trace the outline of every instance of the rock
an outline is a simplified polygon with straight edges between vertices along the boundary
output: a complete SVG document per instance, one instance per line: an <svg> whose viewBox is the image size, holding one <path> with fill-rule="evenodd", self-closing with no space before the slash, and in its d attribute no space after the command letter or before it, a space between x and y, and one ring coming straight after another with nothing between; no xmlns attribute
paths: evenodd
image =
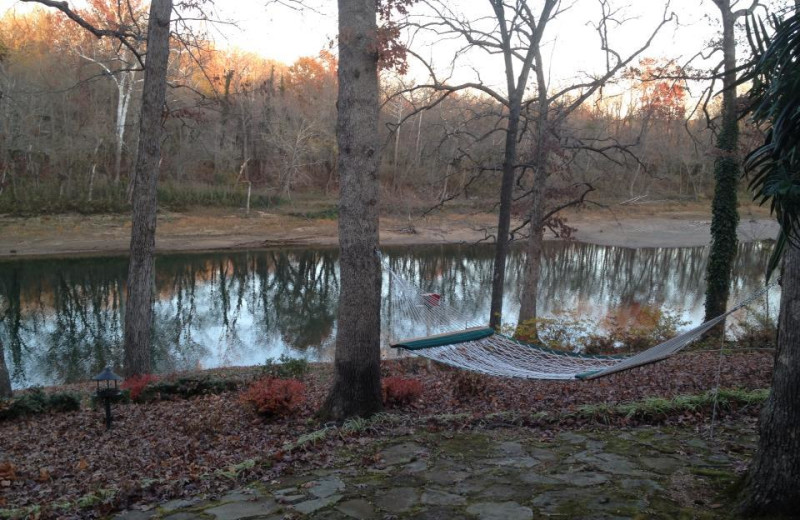
<svg viewBox="0 0 800 520"><path fill-rule="evenodd" d="M468 520L466 516L458 513L451 508L445 507L432 507L422 510L424 511L417 512L413 515L414 520Z"/></svg>
<svg viewBox="0 0 800 520"><path fill-rule="evenodd" d="M342 495L333 495L328 497L311 500L298 503L292 506L295 510L303 514L311 514L321 509L323 509L337 503L343 498Z"/></svg>
<svg viewBox="0 0 800 520"><path fill-rule="evenodd" d="M129 511L124 511L112 517L115 520L148 520L154 517L156 513L154 510L149 511L127 510Z"/></svg>
<svg viewBox="0 0 800 520"><path fill-rule="evenodd" d="M452 485L465 479L470 476L470 473L464 471L442 470L432 470L418 475L425 480L433 483L445 486Z"/></svg>
<svg viewBox="0 0 800 520"><path fill-rule="evenodd" d="M172 520L193 520L213 518L210 516L195 512L179 512L177 513L173 513L168 516L164 516L160 517L165 519Z"/></svg>
<svg viewBox="0 0 800 520"><path fill-rule="evenodd" d="M696 448L706 449L708 448L708 444L703 440L698 438L693 438L686 442L687 445Z"/></svg>
<svg viewBox="0 0 800 520"><path fill-rule="evenodd" d="M635 476L649 476L630 460L623 456L612 453L594 453L587 451L582 451L566 459L565 462L569 464L581 463L590 465L599 470L616 475Z"/></svg>
<svg viewBox="0 0 800 520"><path fill-rule="evenodd" d="M183 509L199 503L195 500L177 499L176 500L172 500L158 507L163 512L171 512L179 509Z"/></svg>
<svg viewBox="0 0 800 520"><path fill-rule="evenodd" d="M483 479L479 478L471 478L464 481L458 483L452 488L456 493L464 495L473 494L482 490L486 488L488 484Z"/></svg>
<svg viewBox="0 0 800 520"><path fill-rule="evenodd" d="M586 442L587 438L586 436L572 432L567 431L562 433L558 434L557 438L570 444L582 444Z"/></svg>
<svg viewBox="0 0 800 520"><path fill-rule="evenodd" d="M543 462L552 462L557 460L557 455L551 450L540 448L535 448L530 451L530 455L536 459Z"/></svg>
<svg viewBox="0 0 800 520"><path fill-rule="evenodd" d="M415 461L422 455L427 455L428 451L420 445L412 442L406 442L392 446L381 452L379 456L387 466L391 466L399 464L403 464Z"/></svg>
<svg viewBox="0 0 800 520"><path fill-rule="evenodd" d="M601 451L605 449L606 443L605 441L595 440L591 439L586 441L585 445L587 449L591 451Z"/></svg>
<svg viewBox="0 0 800 520"><path fill-rule="evenodd" d="M619 482L620 486L624 489L644 489L648 491L664 491L663 487L657 482L653 480L647 479L624 479Z"/></svg>
<svg viewBox="0 0 800 520"><path fill-rule="evenodd" d="M681 467L682 463L676 459L669 457L642 457L637 460L646 468L662 474L669 474L673 473Z"/></svg>
<svg viewBox="0 0 800 520"><path fill-rule="evenodd" d="M486 460L487 463L498 466L518 468L524 468L526 469L534 467L540 463L537 459L527 456L517 457L497 458Z"/></svg>
<svg viewBox="0 0 800 520"><path fill-rule="evenodd" d="M400 513L405 512L411 509L415 506L419 504L419 494L416 489L408 487L399 487L389 489L382 494L376 496L375 503L379 508L390 513Z"/></svg>
<svg viewBox="0 0 800 520"><path fill-rule="evenodd" d="M527 472L529 473L524 473L519 476L520 480L526 484L539 485L547 485L558 484L562 482L562 481L534 472Z"/></svg>
<svg viewBox="0 0 800 520"><path fill-rule="evenodd" d="M572 486L582 487L593 486L603 484L609 481L609 477L604 474L596 472L585 472L580 472L556 474L551 476Z"/></svg>
<svg viewBox="0 0 800 520"><path fill-rule="evenodd" d="M456 505L462 505L466 503L466 499L462 496L435 489L426 488L423 492L421 498L421 503L429 505L449 506Z"/></svg>
<svg viewBox="0 0 800 520"><path fill-rule="evenodd" d="M240 491L233 491L226 494L220 497L220 502L249 501L256 499L256 495L248 490L242 490Z"/></svg>
<svg viewBox="0 0 800 520"><path fill-rule="evenodd" d="M489 498L496 500L510 500L518 497L524 494L528 495L527 491L523 490L518 487L513 487L508 485L494 484L480 492L480 497Z"/></svg>
<svg viewBox="0 0 800 520"><path fill-rule="evenodd" d="M369 520L377 517L373 506L368 501L361 499L355 499L343 502L336 507L337 510L350 517L359 520Z"/></svg>
<svg viewBox="0 0 800 520"><path fill-rule="evenodd" d="M345 489L345 485L343 481L337 477L330 477L316 481L308 490L308 492L318 498L325 498L342 491Z"/></svg>
<svg viewBox="0 0 800 520"><path fill-rule="evenodd" d="M507 502L491 502L477 503L472 505L467 508L467 513L477 516L479 520L529 520L533 518L533 513L531 509L512 501Z"/></svg>
<svg viewBox="0 0 800 520"><path fill-rule="evenodd" d="M502 442L496 446L496 451L502 455L506 457L522 457L526 454L522 446L519 442L510 442Z"/></svg>
<svg viewBox="0 0 800 520"><path fill-rule="evenodd" d="M400 474L411 474L418 473L424 471L428 468L428 463L424 460L418 460L405 465L402 470Z"/></svg>
<svg viewBox="0 0 800 520"><path fill-rule="evenodd" d="M242 501L232 502L205 510L204 513L211 514L218 520L236 520L243 519L255 516L265 516L274 513L281 508L275 501L269 500L259 500L257 501Z"/></svg>
<svg viewBox="0 0 800 520"><path fill-rule="evenodd" d="M307 498L306 495L297 494L295 495L280 495L276 497L277 501L282 504L294 504L299 502Z"/></svg>

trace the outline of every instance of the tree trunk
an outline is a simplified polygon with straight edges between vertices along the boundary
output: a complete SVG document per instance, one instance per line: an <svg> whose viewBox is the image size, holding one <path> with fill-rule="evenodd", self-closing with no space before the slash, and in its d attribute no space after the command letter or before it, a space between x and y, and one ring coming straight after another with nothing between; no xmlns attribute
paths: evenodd
<svg viewBox="0 0 800 520"><path fill-rule="evenodd" d="M724 59L722 123L717 142L717 153L714 173L716 182L712 206L712 218L711 229L712 243L706 277L707 286L705 305L705 321L709 320L723 314L727 307L733 263L737 248L737 227L739 219L737 207L737 186L739 174L739 162L737 157L738 135L738 126L736 104L736 64L734 28L736 16L731 12L730 0L714 0L720 10L723 24L723 53ZM721 338L724 332L724 321L709 332L709 336Z"/></svg>
<svg viewBox="0 0 800 520"><path fill-rule="evenodd" d="M12 391L10 378L5 358L4 347L2 342L0 339L0 398L8 398L12 397Z"/></svg>
<svg viewBox="0 0 800 520"><path fill-rule="evenodd" d="M489 326L498 330L502 323L502 315L506 262L509 249L509 237L514 177L517 155L517 139L521 106L521 98L512 93L516 99L511 100L506 136L499 210L498 225L492 283L492 288Z"/></svg>
<svg viewBox="0 0 800 520"><path fill-rule="evenodd" d="M531 206L529 212L530 232L528 242L525 280L521 295L521 303L518 324L536 319L541 258L543 246L543 231L548 163L550 151L549 137L550 127L548 99L544 65L540 50L536 48L534 52L535 73L537 81L538 101L537 131L533 162L534 177L531 198ZM538 340L537 328L534 320L526 330L526 340Z"/></svg>
<svg viewBox="0 0 800 520"><path fill-rule="evenodd" d="M782 276L782 290L777 343L770 396L761 413L759 445L745 482L745 498L740 511L746 516L783 515L794 517L800 509L800 427L800 335L800 275L800 248L787 246L786 261Z"/></svg>
<svg viewBox="0 0 800 520"><path fill-rule="evenodd" d="M132 199L133 211L127 286L124 351L124 369L126 377L149 373L151 369L150 353L151 343L153 286L154 280L154 259L157 201L157 180L161 149L163 107L165 103L166 77L169 49L170 19L173 0L152 0L148 25L148 41L140 120L140 129Z"/></svg>
<svg viewBox="0 0 800 520"><path fill-rule="evenodd" d="M115 127L116 137L115 146L114 185L118 184L121 176L122 157L123 151L128 109L132 96L135 83L135 71L130 71L122 74L118 84L118 102L116 123Z"/></svg>
<svg viewBox="0 0 800 520"><path fill-rule="evenodd" d="M339 153L338 165L341 182L339 212L340 270L341 288L338 313L338 331L336 340L333 385L320 413L325 419L340 420L353 416L368 416L381 410L380 359L380 317L381 267L376 252L378 245L378 175L379 157L377 56L376 52L376 8L374 0L339 0L339 54L338 76L339 80L337 134Z"/></svg>
<svg viewBox="0 0 800 520"><path fill-rule="evenodd" d="M534 184L532 195L531 208L529 213L530 223L530 233L527 245L527 260L525 272L525 279L521 294L521 303L518 324L537 319L537 305L541 258L543 247L543 228L542 230L545 203L544 198L546 178L546 157L544 162L535 167ZM536 333L535 322L532 327L526 327L527 331L534 334L528 339L535 339Z"/></svg>

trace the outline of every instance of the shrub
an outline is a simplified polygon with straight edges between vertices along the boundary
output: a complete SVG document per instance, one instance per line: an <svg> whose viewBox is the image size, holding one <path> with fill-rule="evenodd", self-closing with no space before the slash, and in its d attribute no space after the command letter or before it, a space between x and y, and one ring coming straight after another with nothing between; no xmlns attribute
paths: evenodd
<svg viewBox="0 0 800 520"><path fill-rule="evenodd" d="M383 379L382 386L383 401L386 406L401 406L409 404L416 400L421 396L423 389L422 383L419 380L394 376Z"/></svg>
<svg viewBox="0 0 800 520"><path fill-rule="evenodd" d="M629 312L609 315L599 324L592 320L571 314L549 318L539 318L522 322L512 331L506 330L522 341L539 344L555 350L589 354L624 354L638 352L645 350L675 336L678 328L686 324L677 314L652 306L643 306L633 312Z"/></svg>
<svg viewBox="0 0 800 520"><path fill-rule="evenodd" d="M777 334L777 324L775 320L765 312L749 311L745 319L736 324L734 330L734 335L736 339L736 346L743 348L773 348L776 346Z"/></svg>
<svg viewBox="0 0 800 520"><path fill-rule="evenodd" d="M302 382L295 379L264 378L256 381L239 397L242 402L254 408L256 412L267 417L285 416L297 411L305 401L305 386Z"/></svg>
<svg viewBox="0 0 800 520"><path fill-rule="evenodd" d="M639 352L648 349L673 337L677 334L677 329L687 323L674 313L650 306L645 306L632 316L629 324L621 323L619 316L609 316L605 321L605 327L608 331L605 335L592 334L586 340L586 347L584 352L588 354L622 354Z"/></svg>
<svg viewBox="0 0 800 520"><path fill-rule="evenodd" d="M129 390L130 394L130 399L135 402L139 402L142 393L147 386L157 381L158 377L152 374L141 374L143 375L138 375L125 379L121 386L122 390Z"/></svg>
<svg viewBox="0 0 800 520"><path fill-rule="evenodd" d="M0 402L0 420L12 419L22 417L41 414L48 412L57 412L76 411L80 409L81 399L80 395L68 392L61 392L46 394L41 388L35 388L14 398Z"/></svg>
<svg viewBox="0 0 800 520"><path fill-rule="evenodd" d="M268 377L283 379L294 379L301 380L305 377L309 370L309 365L307 360L294 358L282 354L276 362L273 358L268 358L262 368L263 374Z"/></svg>
<svg viewBox="0 0 800 520"><path fill-rule="evenodd" d="M5 411L5 418L14 418L39 414L43 413L48 410L48 406L49 402L48 397L41 388L33 388L27 392L11 400Z"/></svg>
<svg viewBox="0 0 800 520"><path fill-rule="evenodd" d="M182 377L174 380L162 380L150 385L145 386L138 398L138 402L145 402L157 400L178 398L187 399L198 396L205 395L213 395L237 390L239 385L236 381L223 379Z"/></svg>
<svg viewBox="0 0 800 520"><path fill-rule="evenodd" d="M81 397L79 394L68 392L58 392L58 393L49 394L48 405L49 410L56 412L61 412L76 411L80 410L81 402Z"/></svg>
<svg viewBox="0 0 800 520"><path fill-rule="evenodd" d="M506 332L512 334L517 339L524 342L541 345L551 349L577 353L583 349L584 342L592 325L589 319L580 319L571 314L549 318L536 318L524 321L517 325L515 329Z"/></svg>

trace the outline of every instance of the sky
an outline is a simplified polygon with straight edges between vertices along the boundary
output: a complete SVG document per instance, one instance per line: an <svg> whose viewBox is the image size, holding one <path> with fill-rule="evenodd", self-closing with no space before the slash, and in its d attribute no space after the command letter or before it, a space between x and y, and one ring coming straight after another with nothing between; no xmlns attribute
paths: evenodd
<svg viewBox="0 0 800 520"><path fill-rule="evenodd" d="M335 40L337 25L335 0L304 0L307 7L301 10L290 7L290 0L216 0L216 16L227 23L209 25L209 31L219 47L237 47L289 64L302 56L315 56ZM547 75L550 89L602 72L605 62L605 54L599 50L599 39L591 24L599 17L599 0L563 0L562 5L570 7L548 27L545 36L544 57L548 65ZM671 0L670 8L675 14L675 21L664 27L643 56L675 58L681 64L703 49L719 32L718 13L711 0ZM457 41L441 39L430 34L418 34L411 41L411 48L434 64L438 74L451 77L453 82L471 81L479 77L487 84L503 85L503 65L499 57L480 52L462 54L454 65L451 59L461 46ZM611 45L623 55L642 44L661 18L664 4L662 0L609 0L612 6L620 8L618 17L626 22L610 32ZM487 0L450 0L452 9L471 19L478 19L492 12ZM30 4L9 0L0 0L0 15L11 9L29 9ZM426 75L424 67L412 60L410 74L412 80L422 81ZM417 20L426 20L424 6L418 5L413 10ZM539 6L541 0L530 0L531 6ZM708 66L715 59L697 64ZM737 0L741 4L749 4L750 0ZM774 4L786 0L770 0ZM70 4L80 6L79 0Z"/></svg>

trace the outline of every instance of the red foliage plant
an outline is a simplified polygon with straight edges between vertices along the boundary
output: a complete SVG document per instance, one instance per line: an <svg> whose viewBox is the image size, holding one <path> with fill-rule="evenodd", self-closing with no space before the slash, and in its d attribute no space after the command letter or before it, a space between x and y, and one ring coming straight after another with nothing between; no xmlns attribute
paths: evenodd
<svg viewBox="0 0 800 520"><path fill-rule="evenodd" d="M125 379L121 386L122 390L130 390L130 397L132 401L137 401L143 390L150 384L158 380L158 377L152 374L141 374L143 375L138 375Z"/></svg>
<svg viewBox="0 0 800 520"><path fill-rule="evenodd" d="M382 383L383 399L385 405L390 406L402 406L410 403L416 400L421 396L423 389L423 385L419 380L394 376L383 379Z"/></svg>
<svg viewBox="0 0 800 520"><path fill-rule="evenodd" d="M254 382L240 395L240 401L252 407L260 414L268 417L289 415L297 410L305 401L305 385L300 381L293 379L264 378Z"/></svg>

